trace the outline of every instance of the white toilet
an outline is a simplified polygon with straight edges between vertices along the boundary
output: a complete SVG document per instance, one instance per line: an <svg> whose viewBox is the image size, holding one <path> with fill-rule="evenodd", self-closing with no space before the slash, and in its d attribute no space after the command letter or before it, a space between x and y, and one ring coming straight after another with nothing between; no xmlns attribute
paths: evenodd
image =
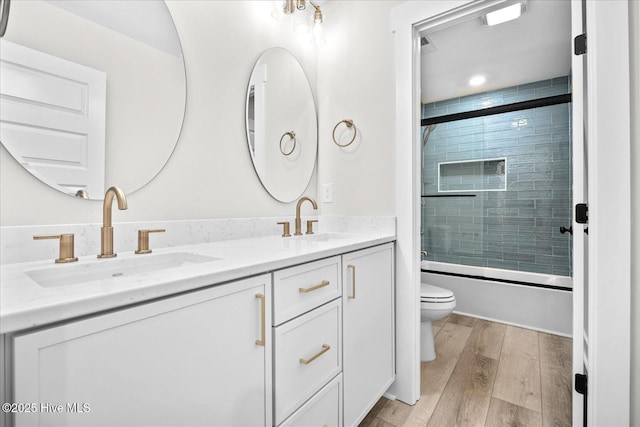
<svg viewBox="0 0 640 427"><path fill-rule="evenodd" d="M442 319L451 313L456 305L455 297L452 291L424 283L421 283L421 361L431 361L436 358L432 321Z"/></svg>

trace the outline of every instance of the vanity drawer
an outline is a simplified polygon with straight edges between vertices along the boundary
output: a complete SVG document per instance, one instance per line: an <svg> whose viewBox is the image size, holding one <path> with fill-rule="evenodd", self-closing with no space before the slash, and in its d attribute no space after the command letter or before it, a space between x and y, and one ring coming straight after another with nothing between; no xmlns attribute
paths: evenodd
<svg viewBox="0 0 640 427"><path fill-rule="evenodd" d="M338 427L342 425L342 374L340 374L332 380L298 410L279 426L281 427L308 426L319 426Z"/></svg>
<svg viewBox="0 0 640 427"><path fill-rule="evenodd" d="M341 321L342 315L341 300L337 299L314 310L273 329L274 337L274 417L275 425L279 424L290 415L341 371L342 364L341 335Z"/></svg>
<svg viewBox="0 0 640 427"><path fill-rule="evenodd" d="M286 321L315 308L325 303L341 296L342 291L341 274L341 258L338 256L289 268L274 272L273 291L273 307L274 325L280 325Z"/></svg>

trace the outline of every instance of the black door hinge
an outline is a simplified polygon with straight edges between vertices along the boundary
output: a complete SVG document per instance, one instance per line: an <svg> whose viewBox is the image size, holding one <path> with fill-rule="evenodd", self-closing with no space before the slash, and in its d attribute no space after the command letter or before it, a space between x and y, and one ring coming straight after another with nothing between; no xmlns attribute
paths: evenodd
<svg viewBox="0 0 640 427"><path fill-rule="evenodd" d="M581 394L586 395L587 393L587 375L575 373L575 391Z"/></svg>
<svg viewBox="0 0 640 427"><path fill-rule="evenodd" d="M586 34L587 33L576 36L574 40L574 54L577 55L581 55L587 53L587 39Z"/></svg>
<svg viewBox="0 0 640 427"><path fill-rule="evenodd" d="M575 209L575 221L578 223L583 224L587 224L588 222L588 205L586 204L576 204Z"/></svg>

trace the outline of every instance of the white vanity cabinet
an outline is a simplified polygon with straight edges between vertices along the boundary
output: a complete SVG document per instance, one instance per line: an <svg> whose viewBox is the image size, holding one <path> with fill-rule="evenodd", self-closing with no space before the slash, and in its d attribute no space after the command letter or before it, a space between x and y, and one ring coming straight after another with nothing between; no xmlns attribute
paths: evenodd
<svg viewBox="0 0 640 427"><path fill-rule="evenodd" d="M35 413L15 413L15 426L177 426L200 425L249 426L270 425L272 417L271 385L272 373L270 322L271 316L271 276L266 274L255 277L188 293L44 329L15 335L12 339L14 376L12 402L37 404Z"/></svg>
<svg viewBox="0 0 640 427"><path fill-rule="evenodd" d="M90 312L39 323L38 328L9 330L0 337L0 360L4 376L0 385L2 401L14 403L16 411L0 418L0 427L49 426L272 426L283 427L316 425L334 427L357 425L395 379L394 336L394 243L347 246L327 252L318 250L314 255L281 260L260 270L260 275L244 278L240 267L230 276L216 276L215 269L206 280L213 285L184 292L179 282L155 282L152 286L171 285L173 294L155 299L138 299L123 307L122 294L104 292L104 298L121 298L98 313ZM248 263L246 275L257 269ZM214 287L217 278L228 281ZM139 288L139 292L151 292L153 288ZM22 329L32 324L23 320Z"/></svg>
<svg viewBox="0 0 640 427"><path fill-rule="evenodd" d="M344 426L356 426L364 417L395 379L395 365L394 300L395 289L394 282L394 253L393 244L386 244L343 255L342 265L343 279L343 368L344 394Z"/></svg>
<svg viewBox="0 0 640 427"><path fill-rule="evenodd" d="M274 318L274 425L279 427L316 425L339 426L355 426L361 421L395 379L394 264L394 245L389 243L293 267L275 272L273 284Z"/></svg>

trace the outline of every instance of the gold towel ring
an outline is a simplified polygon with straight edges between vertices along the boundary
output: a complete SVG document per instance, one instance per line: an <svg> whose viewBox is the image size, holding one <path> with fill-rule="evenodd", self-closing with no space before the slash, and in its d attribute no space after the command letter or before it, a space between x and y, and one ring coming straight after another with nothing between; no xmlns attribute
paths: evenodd
<svg viewBox="0 0 640 427"><path fill-rule="evenodd" d="M279 143L280 150L283 155L288 156L293 153L296 147L296 138L295 131L288 131L290 132L285 132L282 136ZM286 152L284 151L283 146L283 140L285 136L289 136L293 141L293 146L290 151Z"/></svg>
<svg viewBox="0 0 640 427"><path fill-rule="evenodd" d="M355 125L351 119L344 119L339 122L336 125L333 130L332 136L333 138L334 143L340 147L346 147L352 144L355 140L357 134L357 130ZM336 139L335 133L338 127L341 123L345 123L348 129L349 128L353 128L353 136L351 140L346 144L343 145L338 143Z"/></svg>

